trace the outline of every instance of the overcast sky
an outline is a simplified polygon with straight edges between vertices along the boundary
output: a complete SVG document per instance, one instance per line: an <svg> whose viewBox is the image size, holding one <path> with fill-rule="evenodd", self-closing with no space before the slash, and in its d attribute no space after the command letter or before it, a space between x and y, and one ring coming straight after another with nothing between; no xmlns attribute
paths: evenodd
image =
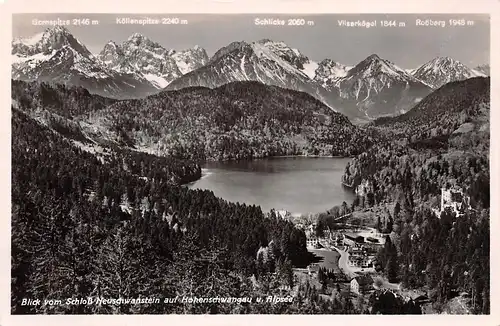
<svg viewBox="0 0 500 326"><path fill-rule="evenodd" d="M282 41L293 47L298 49L312 60L320 61L326 58L348 65L354 65L373 53L391 61L404 68L414 68L438 56L449 56L471 67L490 62L490 24L488 15L449 15L427 14L420 15L398 14L387 15L373 14L326 14L301 16L307 21L314 21L314 26L257 26L254 22L255 18L292 18L292 16L269 15L261 14L256 15L242 14L183 15L167 14L163 15L97 14L38 14L19 14L13 16L13 37L27 37L44 30L48 27L33 25L32 20L87 18L100 21L98 25L90 26L68 26L69 30L94 53L98 53L110 39L120 44L133 33L138 32L159 43L166 48L180 50L198 45L206 49L210 57L218 49L234 41L253 41L265 38ZM188 25L118 25L115 20L119 17L142 18L176 17L187 20ZM379 26L370 28L358 27L340 27L337 21L343 19L352 20L378 20ZM416 26L416 19L446 20L446 27L430 27ZM449 25L449 19L462 19L474 21L474 26L454 27ZM405 27L380 27L380 19L405 22Z"/></svg>

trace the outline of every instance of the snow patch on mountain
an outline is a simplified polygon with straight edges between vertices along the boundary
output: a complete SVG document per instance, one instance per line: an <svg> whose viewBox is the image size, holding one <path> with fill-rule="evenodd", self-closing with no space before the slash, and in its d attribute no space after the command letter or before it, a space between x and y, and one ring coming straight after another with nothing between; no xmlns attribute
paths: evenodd
<svg viewBox="0 0 500 326"><path fill-rule="evenodd" d="M161 89L162 89L168 86L169 82L169 81L162 77L154 74L143 74L144 77L153 84L156 88Z"/></svg>
<svg viewBox="0 0 500 326"><path fill-rule="evenodd" d="M37 64L41 62L50 60L54 55L54 54L58 51L54 50L52 52L47 54L43 53L38 53L31 56L24 57L22 56L13 55L11 56L13 65L14 64L26 63L30 66L33 67Z"/></svg>
<svg viewBox="0 0 500 326"><path fill-rule="evenodd" d="M32 46L36 44L41 41L44 35L44 33L42 32L36 34L31 37L21 38L14 40L13 44L23 44L27 46Z"/></svg>
<svg viewBox="0 0 500 326"><path fill-rule="evenodd" d="M247 80L248 80L248 77L245 70L245 59L246 55L242 55L244 56L241 59L241 61L240 68L244 75Z"/></svg>
<svg viewBox="0 0 500 326"><path fill-rule="evenodd" d="M313 80L316 75L316 69L318 69L319 65L318 63L313 61L309 61L309 62L304 64L304 69L301 71L304 73L310 78Z"/></svg>
<svg viewBox="0 0 500 326"><path fill-rule="evenodd" d="M289 73L294 74L298 73L296 67L292 66L289 62L285 60L265 45L258 42L254 42L251 46L255 54L261 59L265 59L270 60L275 62L285 69ZM300 73L305 74L300 71Z"/></svg>
<svg viewBox="0 0 500 326"><path fill-rule="evenodd" d="M484 65L480 65L474 68L473 70L478 73L481 74L488 76L490 76L490 65L488 64L482 64Z"/></svg>
<svg viewBox="0 0 500 326"><path fill-rule="evenodd" d="M345 65L336 62L330 59L325 59L319 63L317 69L316 67L315 73L314 80L320 83L324 88L328 89L332 89L332 86L341 78L346 76L348 71L353 67Z"/></svg>

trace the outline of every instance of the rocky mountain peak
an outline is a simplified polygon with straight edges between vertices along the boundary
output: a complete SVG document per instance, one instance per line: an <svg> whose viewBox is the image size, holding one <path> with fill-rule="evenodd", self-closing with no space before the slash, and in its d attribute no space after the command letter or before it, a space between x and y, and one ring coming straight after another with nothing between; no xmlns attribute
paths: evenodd
<svg viewBox="0 0 500 326"><path fill-rule="evenodd" d="M114 55L115 54L123 54L123 52L121 48L113 41L108 41L110 42L106 43L104 47L99 54L100 56L110 54Z"/></svg>
<svg viewBox="0 0 500 326"><path fill-rule="evenodd" d="M66 27L62 26L56 26L45 29L46 30L31 37L13 40L12 45L12 54L15 54L19 56L30 56L39 53L44 54L48 54L61 49L64 47L70 47L76 52L83 56L88 57L92 56L91 52L81 43L76 39Z"/></svg>
<svg viewBox="0 0 500 326"><path fill-rule="evenodd" d="M54 26L29 38L13 40L12 45L12 78L28 81L46 81L83 87L94 93L109 97L123 98L127 97L144 96L152 93L155 89L153 85L139 75L130 75L121 71L112 69L103 63L111 62L120 56L119 50L113 42L108 42L97 59L67 28L60 26Z"/></svg>
<svg viewBox="0 0 500 326"><path fill-rule="evenodd" d="M238 49L240 49L244 47L248 47L251 45L250 44L244 41L236 41L232 42L226 46L221 48L217 51L215 53L209 60L209 62L213 62L224 56L229 53Z"/></svg>
<svg viewBox="0 0 500 326"><path fill-rule="evenodd" d="M477 71L487 76L491 75L490 74L490 65L488 64L483 64L473 68Z"/></svg>
<svg viewBox="0 0 500 326"><path fill-rule="evenodd" d="M376 54L372 54L368 56L365 60L372 61L378 61L382 59Z"/></svg>
<svg viewBox="0 0 500 326"><path fill-rule="evenodd" d="M178 51L171 49L167 49L160 44L139 33L134 33L125 41L121 45L114 42L108 42L104 47L99 56L102 62L112 69L120 72L133 73L140 75L147 79L156 87L160 89L165 87L173 80L205 64L209 60L205 50L198 45L189 49Z"/></svg>
<svg viewBox="0 0 500 326"><path fill-rule="evenodd" d="M317 68L315 71L314 81L315 80L319 82L326 88L329 89L335 82L341 78L346 76L347 73L352 67L345 65L339 63L331 59L324 59L319 63Z"/></svg>
<svg viewBox="0 0 500 326"><path fill-rule="evenodd" d="M423 81L430 85L434 88L438 88L449 82L463 80L474 77L485 76L483 73L472 69L468 67L459 61L446 56L441 56L433 59L424 64L413 71L413 76L418 79Z"/></svg>
<svg viewBox="0 0 500 326"><path fill-rule="evenodd" d="M130 35L127 40L130 41L142 42L143 40L147 40L147 38L143 35L139 33L134 33Z"/></svg>
<svg viewBox="0 0 500 326"><path fill-rule="evenodd" d="M359 75L363 77L368 77L377 75L381 73L397 77L401 75L406 75L406 72L397 67L389 61L381 58L376 54L372 54L359 63L348 72L348 76L354 76Z"/></svg>

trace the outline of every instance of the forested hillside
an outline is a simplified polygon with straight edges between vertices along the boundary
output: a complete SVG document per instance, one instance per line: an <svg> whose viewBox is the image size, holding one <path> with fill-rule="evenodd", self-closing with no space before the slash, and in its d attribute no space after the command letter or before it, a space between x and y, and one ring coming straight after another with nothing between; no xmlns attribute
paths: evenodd
<svg viewBox="0 0 500 326"><path fill-rule="evenodd" d="M402 281L407 288L429 288L437 307L458 293L464 291L472 295L471 306L474 313L489 313L490 212L489 133L489 78L475 78L460 82L447 84L426 98L411 111L400 117L376 121L376 126L394 137L393 141L380 143L358 156L346 168L343 181L354 186L359 193L352 207L359 209L381 206L384 213L378 215L376 224L380 231L392 233L379 257L380 265L391 280ZM448 188L452 186L459 187L470 197L472 209L462 216L457 216L449 210L437 216L432 209L438 209L440 205L441 188Z"/></svg>
<svg viewBox="0 0 500 326"><path fill-rule="evenodd" d="M139 177L152 179L161 177L162 179L167 180L172 184L181 184L191 182L201 177L201 168L198 163L177 157L169 156L158 156L135 150L121 143L111 142L99 142L83 131L82 123L73 119L70 113L76 110L85 111L101 109L107 100L98 96L92 95L80 88L65 88L58 85L53 87L43 84L31 88L34 84L24 84L28 87L25 93L21 88L15 89L13 105L22 111L42 125L63 137L87 153L93 154L101 162L107 162L111 164L121 164L125 171Z"/></svg>
<svg viewBox="0 0 500 326"><path fill-rule="evenodd" d="M404 114L394 117L376 119L373 125L395 131L399 134L405 134L409 141L414 142L418 140L427 139L438 136L449 135L461 126L465 124L466 128L476 127L476 129L489 128L490 83L490 77L476 77L461 81L453 82L446 84L426 97L411 110Z"/></svg>
<svg viewBox="0 0 500 326"><path fill-rule="evenodd" d="M82 114L103 109L106 106L118 101L93 94L90 94L84 87L69 87L59 84L55 84L31 82L32 83L16 80L12 80L11 92L12 98L18 102L21 107L28 108L42 108L65 117L70 118Z"/></svg>
<svg viewBox="0 0 500 326"><path fill-rule="evenodd" d="M265 216L259 207L230 203L216 197L210 191L192 190L172 184L169 173L162 173L157 166L138 163L147 179L136 175L125 166L134 164L134 156L126 165L120 160L101 161L94 155L86 152L58 133L34 120L20 110L12 108L12 314L39 313L345 313L355 313L353 305L346 301L323 301L314 289L303 285L295 287L290 265L308 259L305 246L305 235L291 224L273 215ZM188 296L253 297L280 293L278 287L282 285L293 286L298 293L292 304L191 304L185 303L133 305L46 305L36 306L20 305L23 298L53 299L98 297L111 298L127 297L131 298ZM272 253L265 260L257 259L257 250L272 243ZM251 282L250 275L256 275L257 283Z"/></svg>
<svg viewBox="0 0 500 326"><path fill-rule="evenodd" d="M21 108L57 126L61 132L79 141L90 139L106 147L114 145L152 154L190 160L199 163L209 160L225 160L259 158L271 156L288 155L350 156L358 154L371 146L380 135L375 134L372 129L365 130L351 124L345 116L334 112L322 103L305 93L288 90L255 82L234 82L213 90L199 87L165 92L139 100L117 101L90 94L82 88L69 88L59 85L13 81L12 97Z"/></svg>
<svg viewBox="0 0 500 326"><path fill-rule="evenodd" d="M92 124L114 132L111 137L127 137L135 147L143 150L177 156L186 154L186 158L198 160L223 160L257 158L281 155L319 155L348 156L357 154L370 146L373 141L373 135L367 135L365 131L352 125L346 117L333 111L308 94L265 85L255 82L234 82L215 89L201 88L189 88L178 91L169 91L140 100L118 102L101 111L93 112L79 118Z"/></svg>

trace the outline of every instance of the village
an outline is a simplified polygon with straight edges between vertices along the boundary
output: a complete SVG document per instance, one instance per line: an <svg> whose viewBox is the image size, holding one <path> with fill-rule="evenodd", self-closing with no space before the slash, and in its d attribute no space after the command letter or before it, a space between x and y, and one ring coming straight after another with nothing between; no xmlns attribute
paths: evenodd
<svg viewBox="0 0 500 326"><path fill-rule="evenodd" d="M318 261L311 263L305 268L294 268L294 273L297 279L315 286L324 298L349 300L359 309L370 309L370 298L372 294L377 293L377 295L386 294L401 298L406 302L411 301L417 305L424 305L429 303L429 299L426 293L422 291L404 291L400 288L400 284L390 283L379 271L376 257L379 250L384 244L386 234L381 233L372 228L343 224L345 228L339 230L326 232L323 237L316 237L314 230L316 225L312 224L305 230L307 238L306 242L308 251L318 257Z"/></svg>
<svg viewBox="0 0 500 326"><path fill-rule="evenodd" d="M389 293L395 297L399 296L405 301L411 301L420 307L430 303L427 293L422 291L402 289L399 283L390 283L380 272L380 267L377 263L377 254L384 245L387 234L382 233L372 227L348 224L346 217L350 217L352 213L338 217L340 227L335 230L322 230L322 236L317 235L317 223L312 219L302 222L294 223L296 227L304 231L306 235L307 250L317 257L317 261L311 263L305 268L293 268L296 278L314 285L321 291L321 295L331 298L337 295L348 299L360 306L367 306L370 295L378 290L378 293ZM450 210L459 217L467 210L471 209L470 200L460 189L452 188L442 188L439 206L432 209L438 218L446 210ZM284 210L280 210L276 213L283 218L290 218L290 213Z"/></svg>
<svg viewBox="0 0 500 326"><path fill-rule="evenodd" d="M294 277L302 283L308 283L315 286L324 298L343 298L350 301L360 309L370 309L369 301L372 294L381 295L388 295L413 304L423 311L430 309L431 303L427 291L403 289L400 283L390 283L381 271L381 267L376 255L385 244L385 238L390 235L368 226L361 220L355 223L352 218L354 214L366 216L370 219L375 219L379 212L367 209L355 213L345 210L334 217L335 229L319 227L317 215L295 217L285 210L275 210L277 216L292 221L296 228L303 230L306 236L306 242L307 250L317 259L304 268L294 267ZM441 188L441 195L436 207L430 208L439 219L444 211L449 211L457 216L462 216L467 211L472 209L469 197L464 194L463 190L455 187ZM369 185L365 184L356 189L356 194L362 194ZM462 296L456 302L462 301Z"/></svg>

